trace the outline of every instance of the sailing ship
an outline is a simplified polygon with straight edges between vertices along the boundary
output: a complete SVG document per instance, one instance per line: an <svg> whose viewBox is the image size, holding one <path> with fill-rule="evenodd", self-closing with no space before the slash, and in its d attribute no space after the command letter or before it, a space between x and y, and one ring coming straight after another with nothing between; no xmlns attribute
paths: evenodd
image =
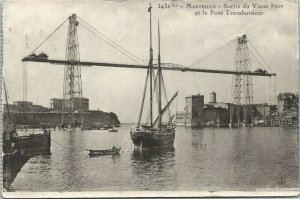
<svg viewBox="0 0 300 199"><path fill-rule="evenodd" d="M153 56L152 41L151 6L151 2L148 11L150 14L150 57L149 62L144 89L141 106L140 112L137 125L131 130L130 135L133 142L136 147L147 148L153 148L172 147L175 139L175 125L172 121L175 115L171 116L170 110L170 106L177 96L178 92L177 91L169 101L167 99L166 92L163 79L161 67L160 44L160 35L159 20L158 23L158 62L157 66L156 75L153 67ZM148 81L149 79L149 90L150 104L149 109L150 121L149 121L141 125L141 120L143 113L145 97L147 88ZM158 112L157 116L155 120L153 120L153 98L155 95L157 98ZM162 108L162 91L164 91L164 96L167 102L164 108ZM163 116L167 113L169 113L166 122L163 122Z"/></svg>

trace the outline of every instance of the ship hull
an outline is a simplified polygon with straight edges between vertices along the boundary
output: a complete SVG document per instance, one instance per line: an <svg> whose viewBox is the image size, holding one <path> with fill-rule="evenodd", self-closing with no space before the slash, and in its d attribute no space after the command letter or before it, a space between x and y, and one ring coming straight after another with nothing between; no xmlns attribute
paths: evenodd
<svg viewBox="0 0 300 199"><path fill-rule="evenodd" d="M170 129L166 130L161 133L160 133L156 131L147 130L143 129L138 131L135 129L131 131L130 135L134 145L136 146L134 147L149 148L158 148L173 147L174 142L175 138L175 129Z"/></svg>
<svg viewBox="0 0 300 199"><path fill-rule="evenodd" d="M51 133L49 132L45 133L39 134L34 134L27 136L20 136L18 139L18 146L21 154L32 155L39 155L50 154L51 144Z"/></svg>
<svg viewBox="0 0 300 199"><path fill-rule="evenodd" d="M11 184L23 166L31 157L39 155L51 155L50 147L51 149L51 135L50 130L49 132L45 132L41 134L29 134L29 136L20 136L13 139L4 139L4 146L3 169L3 184L4 188L8 190ZM3 134L8 134L7 132Z"/></svg>

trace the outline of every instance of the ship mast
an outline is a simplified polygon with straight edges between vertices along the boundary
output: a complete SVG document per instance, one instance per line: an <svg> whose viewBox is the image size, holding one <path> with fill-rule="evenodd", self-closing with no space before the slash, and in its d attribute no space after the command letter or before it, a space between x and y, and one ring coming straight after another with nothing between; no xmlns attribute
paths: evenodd
<svg viewBox="0 0 300 199"><path fill-rule="evenodd" d="M153 82L152 84L153 67L153 57L152 40L152 20L151 11L152 7L151 6L151 2L150 2L148 10L149 13L150 11L150 58L149 62L150 82L150 125L152 128L153 122L153 101L152 90L152 86Z"/></svg>
<svg viewBox="0 0 300 199"><path fill-rule="evenodd" d="M162 77L161 70L161 64L160 47L160 32L159 19L158 22L158 73L159 89L159 97L158 101L159 117L159 121L158 126L161 132L162 115L161 110L162 110L161 105L161 75Z"/></svg>
<svg viewBox="0 0 300 199"><path fill-rule="evenodd" d="M9 109L8 99L6 87L4 77L3 78L3 85L5 94L5 98L7 107L7 117L8 115L7 128L8 128L11 123L11 119Z"/></svg>

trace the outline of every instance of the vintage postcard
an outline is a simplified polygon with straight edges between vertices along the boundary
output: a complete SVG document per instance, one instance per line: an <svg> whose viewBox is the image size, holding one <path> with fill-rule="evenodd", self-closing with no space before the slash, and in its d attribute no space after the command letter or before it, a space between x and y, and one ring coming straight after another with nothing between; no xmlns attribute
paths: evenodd
<svg viewBox="0 0 300 199"><path fill-rule="evenodd" d="M3 0L3 66L2 71L3 161L3 196L20 198L33 197L151 197L252 196L299 196L299 149L298 36L298 1L293 0L88 0Z"/></svg>

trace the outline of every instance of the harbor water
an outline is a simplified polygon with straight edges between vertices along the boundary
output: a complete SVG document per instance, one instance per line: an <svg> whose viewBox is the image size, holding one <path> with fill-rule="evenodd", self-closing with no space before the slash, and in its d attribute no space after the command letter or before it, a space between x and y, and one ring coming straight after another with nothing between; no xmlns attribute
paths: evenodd
<svg viewBox="0 0 300 199"><path fill-rule="evenodd" d="M267 188L292 188L299 187L298 179L299 165L299 137L298 128L280 127L220 128L212 128L194 129L187 127L177 127L174 149L160 150L135 150L131 140L129 132L133 125L123 125L118 132L109 132L105 130L99 130L76 132L52 131L51 155L34 157L26 163L12 184L12 191L153 191L165 190L200 191L217 191L224 190L249 191ZM114 145L122 148L119 156L107 156L89 157L84 149L108 149Z"/></svg>

